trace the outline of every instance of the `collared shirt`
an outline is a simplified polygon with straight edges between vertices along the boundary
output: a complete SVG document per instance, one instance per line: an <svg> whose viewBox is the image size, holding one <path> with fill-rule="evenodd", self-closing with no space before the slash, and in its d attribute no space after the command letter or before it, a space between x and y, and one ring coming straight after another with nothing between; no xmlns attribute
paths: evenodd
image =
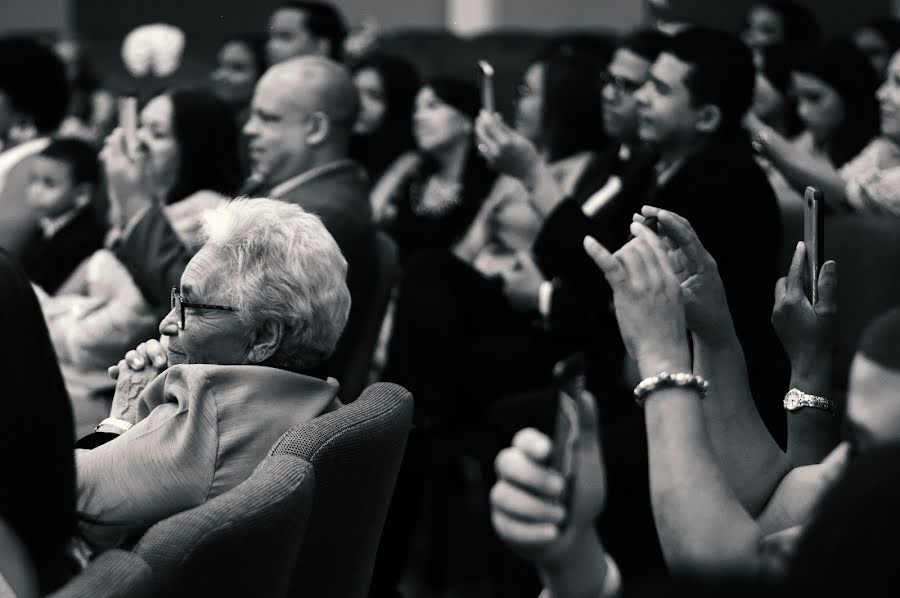
<svg viewBox="0 0 900 598"><path fill-rule="evenodd" d="M50 239L75 218L79 215L85 206L78 206L57 217L43 217L39 219L38 223L46 240Z"/></svg>
<svg viewBox="0 0 900 598"><path fill-rule="evenodd" d="M49 145L50 141L48 137L40 137L29 141L21 143L4 151L0 152L0 191L5 186L6 178L10 170L22 160L27 157L38 153L42 151Z"/></svg>
<svg viewBox="0 0 900 598"><path fill-rule="evenodd" d="M357 167L357 165L352 159L339 159L308 170L275 186L269 191L268 196L272 198L279 198L294 190L313 179L324 175L336 170L350 166Z"/></svg>

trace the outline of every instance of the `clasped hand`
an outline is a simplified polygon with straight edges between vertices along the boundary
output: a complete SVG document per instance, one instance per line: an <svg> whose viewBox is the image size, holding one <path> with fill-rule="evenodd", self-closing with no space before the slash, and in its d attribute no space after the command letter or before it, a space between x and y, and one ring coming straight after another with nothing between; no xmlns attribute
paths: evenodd
<svg viewBox="0 0 900 598"><path fill-rule="evenodd" d="M109 368L108 373L112 379L116 380L116 387L111 408L110 417L121 419L132 423L136 421L140 395L149 383L162 371L168 367L168 355L164 346L155 338L139 344L134 350L128 351L123 359L116 365Z"/></svg>

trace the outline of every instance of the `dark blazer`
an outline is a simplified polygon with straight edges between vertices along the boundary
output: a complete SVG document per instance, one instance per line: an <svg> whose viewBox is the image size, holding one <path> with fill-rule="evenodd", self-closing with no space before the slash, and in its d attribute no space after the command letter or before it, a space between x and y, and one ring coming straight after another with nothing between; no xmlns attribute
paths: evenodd
<svg viewBox="0 0 900 598"><path fill-rule="evenodd" d="M104 229L97 220L91 209L83 209L48 240L39 228L35 228L23 247L20 257L21 264L28 277L48 293L53 294L72 273L80 263L102 247L105 233Z"/></svg>
<svg viewBox="0 0 900 598"><path fill-rule="evenodd" d="M335 239L348 263L347 279L352 301L349 319L335 354L330 358L325 371L334 375L341 370L361 326L360 319L371 302L374 269L374 229L365 175L357 164L350 162L344 165L307 180L279 197L283 201L296 204L321 218L325 226ZM192 255L182 244L158 207L152 207L113 251L129 271L148 302L163 313L169 309L170 291L173 286L178 286L181 275Z"/></svg>

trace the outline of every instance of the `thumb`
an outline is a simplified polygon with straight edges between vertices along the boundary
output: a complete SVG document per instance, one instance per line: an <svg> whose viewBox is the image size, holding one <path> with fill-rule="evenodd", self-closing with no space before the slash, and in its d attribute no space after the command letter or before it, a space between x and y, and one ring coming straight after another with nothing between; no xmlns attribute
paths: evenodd
<svg viewBox="0 0 900 598"><path fill-rule="evenodd" d="M838 277L836 262L832 260L828 260L821 268L818 283L818 300L815 306L815 311L821 315L836 313L836 300Z"/></svg>

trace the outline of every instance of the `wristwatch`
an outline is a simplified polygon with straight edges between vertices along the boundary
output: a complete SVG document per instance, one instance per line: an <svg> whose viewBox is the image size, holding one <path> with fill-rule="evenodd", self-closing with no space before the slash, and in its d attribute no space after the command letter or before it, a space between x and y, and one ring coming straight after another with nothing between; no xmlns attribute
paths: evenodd
<svg viewBox="0 0 900 598"><path fill-rule="evenodd" d="M824 397L808 394L801 391L796 388L791 388L785 396L783 401L783 405L786 410L791 412L795 412L804 407L809 407L826 411L832 415L836 415L836 410L834 404L828 399Z"/></svg>

